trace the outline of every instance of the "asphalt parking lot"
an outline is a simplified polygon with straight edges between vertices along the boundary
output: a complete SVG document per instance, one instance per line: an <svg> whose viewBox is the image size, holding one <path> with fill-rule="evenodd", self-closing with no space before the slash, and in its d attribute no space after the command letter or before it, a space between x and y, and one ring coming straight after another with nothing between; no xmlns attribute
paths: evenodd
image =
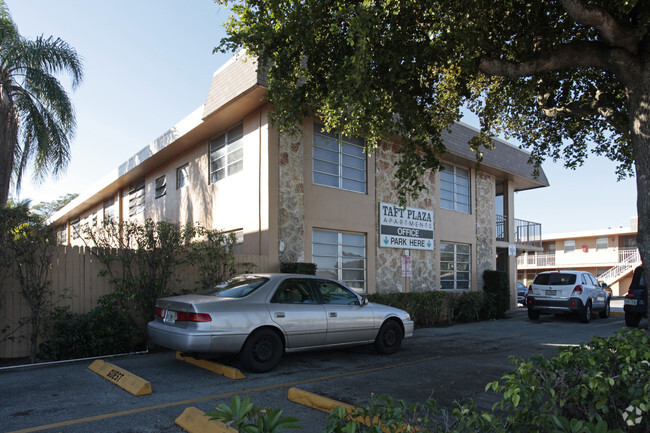
<svg viewBox="0 0 650 433"><path fill-rule="evenodd" d="M186 407L194 406L203 411L212 411L218 403L229 403L233 395L248 396L259 406L283 409L284 414L299 418L304 432L320 433L326 424L326 414L287 400L288 389L294 387L351 404L367 401L374 395L387 394L413 402L433 397L442 405L449 405L455 400L472 398L480 408L489 409L499 396L484 391L485 384L498 379L511 369L510 356L526 358L538 353L551 357L558 347L586 342L593 336L612 335L624 326L623 317L595 318L588 324L581 324L576 317L544 316L537 322L528 321L525 310L521 309L504 320L458 325L440 328L417 329L413 338L404 341L402 350L395 355L381 356L368 347L287 355L277 369L265 374L247 374L245 379L233 380L178 360L173 352L160 352L103 359L151 382L152 394L135 397L88 369L91 360L0 370L0 432L183 432L174 422ZM236 358L222 358L222 362L238 367Z"/></svg>

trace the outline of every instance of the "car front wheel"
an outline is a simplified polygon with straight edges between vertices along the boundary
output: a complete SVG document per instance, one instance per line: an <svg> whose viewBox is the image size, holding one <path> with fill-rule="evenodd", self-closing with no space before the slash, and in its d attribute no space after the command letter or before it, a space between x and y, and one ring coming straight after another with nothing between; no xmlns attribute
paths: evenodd
<svg viewBox="0 0 650 433"><path fill-rule="evenodd" d="M383 354L391 354L397 352L401 346L402 338L402 330L399 324L393 320L387 320L381 327L375 340L374 345L376 352Z"/></svg>
<svg viewBox="0 0 650 433"><path fill-rule="evenodd" d="M591 311L592 313L591 303L588 302L585 306L580 314L580 318L581 322L585 323L589 323L591 318Z"/></svg>
<svg viewBox="0 0 650 433"><path fill-rule="evenodd" d="M278 365L282 358L283 354L283 344L279 335L271 329L259 329L249 336L239 354L239 358L245 368L253 372L261 373L270 371Z"/></svg>

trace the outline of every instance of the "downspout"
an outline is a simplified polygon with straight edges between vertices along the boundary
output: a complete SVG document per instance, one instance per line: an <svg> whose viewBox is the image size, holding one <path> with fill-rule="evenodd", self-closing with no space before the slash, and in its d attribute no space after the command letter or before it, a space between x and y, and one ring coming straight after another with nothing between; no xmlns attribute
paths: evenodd
<svg viewBox="0 0 650 433"><path fill-rule="evenodd" d="M262 108L260 105L259 109L258 130L258 253L261 257L262 253L262 208L262 196L261 198L262 190L262 178L261 180L262 172L262 133L261 129L262 125Z"/></svg>

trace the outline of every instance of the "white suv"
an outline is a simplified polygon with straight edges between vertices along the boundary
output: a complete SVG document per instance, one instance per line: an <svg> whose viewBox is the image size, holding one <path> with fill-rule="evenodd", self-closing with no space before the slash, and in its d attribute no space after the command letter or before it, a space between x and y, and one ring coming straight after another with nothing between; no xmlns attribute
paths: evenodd
<svg viewBox="0 0 650 433"><path fill-rule="evenodd" d="M538 320L541 314L577 313L584 324L589 322L593 311L598 311L601 318L609 318L610 310L610 295L600 286L595 278L588 272L564 270L543 272L536 276L528 291L527 298L528 317L532 320Z"/></svg>

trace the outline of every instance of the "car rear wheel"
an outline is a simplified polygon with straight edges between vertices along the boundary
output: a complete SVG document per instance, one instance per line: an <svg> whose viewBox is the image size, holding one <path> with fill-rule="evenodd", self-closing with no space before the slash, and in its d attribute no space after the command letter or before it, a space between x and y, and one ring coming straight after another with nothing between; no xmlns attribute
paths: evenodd
<svg viewBox="0 0 650 433"><path fill-rule="evenodd" d="M528 316L530 320L537 320L539 319L541 314L540 311L529 308L528 311Z"/></svg>
<svg viewBox="0 0 650 433"><path fill-rule="evenodd" d="M271 329L260 329L249 336L239 354L239 358L245 368L253 372L268 372L277 366L281 360L283 355L283 344L279 335Z"/></svg>
<svg viewBox="0 0 650 433"><path fill-rule="evenodd" d="M592 309L591 304L592 303L588 302L583 309L580 314L580 319L582 323L589 323L591 318Z"/></svg>
<svg viewBox="0 0 650 433"><path fill-rule="evenodd" d="M599 317L605 319L609 317L610 315L610 303L609 299L606 303L605 308L600 312L599 313Z"/></svg>
<svg viewBox="0 0 650 433"><path fill-rule="evenodd" d="M639 324L641 320L641 315L637 313L625 313L625 322L626 326L631 327L638 327Z"/></svg>
<svg viewBox="0 0 650 433"><path fill-rule="evenodd" d="M387 320L381 327L375 340L374 345L376 352L383 354L391 354L396 352L400 349L402 341L402 330L399 324L393 320Z"/></svg>

